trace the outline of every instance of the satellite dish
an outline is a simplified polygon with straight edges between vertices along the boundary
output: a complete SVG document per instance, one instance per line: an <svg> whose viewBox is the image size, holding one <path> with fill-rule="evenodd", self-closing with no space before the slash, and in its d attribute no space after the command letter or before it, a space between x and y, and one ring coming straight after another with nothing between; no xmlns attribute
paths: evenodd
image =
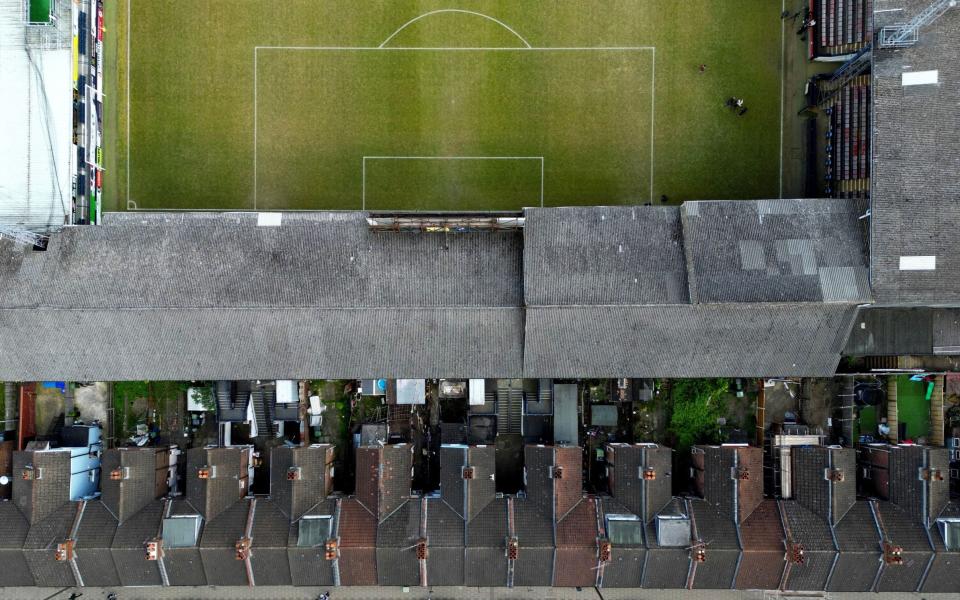
<svg viewBox="0 0 960 600"><path fill-rule="evenodd" d="M10 481L9 477L5 475L1 476L0 477L0 485L7 485L11 482Z"/></svg>

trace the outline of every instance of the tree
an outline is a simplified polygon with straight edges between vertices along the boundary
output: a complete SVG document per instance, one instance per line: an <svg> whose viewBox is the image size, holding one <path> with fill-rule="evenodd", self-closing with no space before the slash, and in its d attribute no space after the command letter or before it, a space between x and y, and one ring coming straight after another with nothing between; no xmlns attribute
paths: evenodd
<svg viewBox="0 0 960 600"><path fill-rule="evenodd" d="M674 381L671 391L671 404L672 410L668 430L676 439L676 450L685 451L697 443L714 443L720 441L717 419L724 416L726 408L725 396L729 388L729 381L725 379L683 379Z"/></svg>

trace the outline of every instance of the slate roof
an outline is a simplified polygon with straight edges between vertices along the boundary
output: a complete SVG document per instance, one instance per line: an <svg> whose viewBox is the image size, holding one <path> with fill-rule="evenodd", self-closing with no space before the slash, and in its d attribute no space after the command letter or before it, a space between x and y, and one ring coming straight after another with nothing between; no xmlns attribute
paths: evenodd
<svg viewBox="0 0 960 600"><path fill-rule="evenodd" d="M839 553L834 571L827 588L828 591L868 591L872 589L881 565L881 541L869 501L860 501L854 503L835 527L835 534Z"/></svg>
<svg viewBox="0 0 960 600"><path fill-rule="evenodd" d="M468 586L487 586L504 587L507 582L507 567L505 542L508 534L507 498L495 498L467 524L465 541L466 545L464 568L464 584Z"/></svg>
<svg viewBox="0 0 960 600"><path fill-rule="evenodd" d="M406 501L389 516L382 520L377 529L376 559L378 584L385 586L411 586L420 584L419 563L416 553L416 544L421 535L421 500L415 499Z"/></svg>
<svg viewBox="0 0 960 600"><path fill-rule="evenodd" d="M832 525L836 525L854 504L856 499L856 452L853 448L797 447L791 450L794 497L797 502L824 518ZM825 472L830 469L841 471L843 477L842 481L826 480Z"/></svg>
<svg viewBox="0 0 960 600"><path fill-rule="evenodd" d="M328 466L333 460L333 447L328 444L293 448L283 446L272 448L270 458L271 496L286 517L290 521L297 519L317 504L324 501L331 490L328 489L330 481ZM291 467L299 469L299 479L292 481L288 479L288 471Z"/></svg>
<svg viewBox="0 0 960 600"><path fill-rule="evenodd" d="M763 499L762 460L762 449L754 447L710 446L696 446L693 451L693 464L697 474L698 485L702 485L701 493L706 501L738 523L746 519ZM734 469L744 478L733 478Z"/></svg>
<svg viewBox="0 0 960 600"><path fill-rule="evenodd" d="M235 543L245 535L250 500L235 501L212 519L208 520L203 527L199 542L200 554L202 558L204 571L208 585L248 585L248 580L244 561L236 560Z"/></svg>
<svg viewBox="0 0 960 600"><path fill-rule="evenodd" d="M955 248L954 237L960 223L960 212L957 208L960 192L960 138L955 133L960 127L956 101L960 94L960 49L955 42L960 36L960 13L954 8L920 31L920 42L909 48L895 50L875 48L873 52L872 84L873 106L871 254L872 285L878 303L897 304L955 305L960 299L960 255ZM875 26L878 31L885 25L906 22L930 3L918 0L898 0L885 8L905 8L903 12L877 12ZM936 269L932 271L900 271L900 256L936 256ZM939 70L939 84L902 86L902 73Z"/></svg>
<svg viewBox="0 0 960 600"><path fill-rule="evenodd" d="M68 228L53 237L47 252L30 254L15 275L7 276L0 297L0 354L20 347L19 357L0 365L0 379L45 379L56 370L58 379L117 380L134 376L146 379L225 379L335 377L513 376L519 376L522 368L522 235L518 232L491 232L450 235L372 232L360 212L287 214L282 227L257 227L255 214L192 214L108 217L109 226ZM58 344L58 356L73 355L70 361L35 360L29 350L46 351L35 343L43 331L58 332L59 343L87 348L75 354Z"/></svg>
<svg viewBox="0 0 960 600"><path fill-rule="evenodd" d="M55 552L58 544L68 539L76 518L79 503L68 501L53 509L52 513L40 520L35 520L27 533L23 546L23 553L34 580L48 586L73 586L77 583L69 561L56 561Z"/></svg>
<svg viewBox="0 0 960 600"><path fill-rule="evenodd" d="M875 591L886 592L903 592L916 591L922 582L922 578L932 557L932 547L925 528L915 521L909 513L890 502L880 501L874 504L882 532L891 543L902 548L902 565L883 564Z"/></svg>
<svg viewBox="0 0 960 600"><path fill-rule="evenodd" d="M554 578L554 526L551 516L543 514L531 499L523 500L517 499L513 501L515 532L518 539L519 555L515 565L514 586L551 586Z"/></svg>
<svg viewBox="0 0 960 600"><path fill-rule="evenodd" d="M312 547L298 547L301 519L289 524L286 542L291 583L296 586L329 586L335 583L335 571L340 569L344 554L342 536L340 540L341 550L341 558L335 562L326 559L324 545ZM329 516L335 520L332 533L335 538L340 536L338 530L342 525L345 533L364 519L371 522L372 516L354 501L349 501L361 511L361 515L351 523L344 523L343 513L337 523L338 506L343 499L326 498L306 511L304 516ZM373 576L374 585L376 580L374 571ZM351 512L348 518L353 517Z"/></svg>
<svg viewBox="0 0 960 600"><path fill-rule="evenodd" d="M609 474L608 479L612 495L631 512L641 517L645 522L650 520L670 501L672 492L672 449L654 445L613 443L608 445L606 454ZM651 468L655 478L651 480L643 479L641 473Z"/></svg>
<svg viewBox="0 0 960 600"><path fill-rule="evenodd" d="M288 517L283 511L279 503L267 498L257 498L255 507L252 530L252 551L250 560L256 585L282 586L292 584L291 568L288 556L288 539L290 531L290 522Z"/></svg>
<svg viewBox="0 0 960 600"><path fill-rule="evenodd" d="M803 545L804 551L804 560L802 564L788 563L782 589L786 590L822 591L826 586L836 558L834 539L828 521L795 501L782 501L780 505L787 539Z"/></svg>
<svg viewBox="0 0 960 600"><path fill-rule="evenodd" d="M465 524L463 518L449 505L439 498L425 499L427 505L426 534L429 555L426 564L428 585L449 586L462 585L464 580L464 566Z"/></svg>
<svg viewBox="0 0 960 600"><path fill-rule="evenodd" d="M694 568L692 585L693 589L732 589L740 557L740 545L737 525L732 516L702 499L693 499L688 502L693 519L694 535L697 540L707 544L705 562L693 562Z"/></svg>
<svg viewBox="0 0 960 600"><path fill-rule="evenodd" d="M118 525L117 519L99 499L85 502L76 536L77 564L84 585L104 587L120 585L120 578L114 564L110 550Z"/></svg>
<svg viewBox="0 0 960 600"><path fill-rule="evenodd" d="M937 551L922 585L921 591L925 593L939 592L944 593L952 593L960 588L960 552L954 551L950 552L946 551L941 534L935 523L929 530L930 537ZM951 500L938 516L943 517L960 518L960 503Z"/></svg>
<svg viewBox="0 0 960 600"><path fill-rule="evenodd" d="M656 527L656 521L651 521L647 526L645 533L645 538L648 551L644 567L642 584L644 588L673 589L686 588L688 583L688 576L692 567L690 557L690 551L688 547L661 547L658 542ZM678 498L673 498L659 513L673 515L688 514L685 502Z"/></svg>
<svg viewBox="0 0 960 600"><path fill-rule="evenodd" d="M29 524L27 520L14 503L8 500L1 500L0 505L0 560L4 566L0 571L0 586L30 586L35 584L32 574L27 565L22 549L23 544L29 530Z"/></svg>
<svg viewBox="0 0 960 600"><path fill-rule="evenodd" d="M117 526L112 542L112 554L122 586L160 585L162 581L157 561L144 561L145 542L158 537L161 527L165 502L161 500L154 500L132 516Z"/></svg>
<svg viewBox="0 0 960 600"><path fill-rule="evenodd" d="M725 302L864 302L870 299L865 231L859 218L867 208L847 199L792 199L749 202L708 201L687 202L680 208L683 226L683 246L687 264L691 301L704 303Z"/></svg>

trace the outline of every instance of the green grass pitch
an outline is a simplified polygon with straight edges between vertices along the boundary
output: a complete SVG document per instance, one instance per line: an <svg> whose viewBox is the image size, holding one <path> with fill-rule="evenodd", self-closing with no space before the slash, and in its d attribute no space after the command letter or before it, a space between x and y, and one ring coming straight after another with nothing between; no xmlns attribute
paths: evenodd
<svg viewBox="0 0 960 600"><path fill-rule="evenodd" d="M777 197L779 191L781 96L779 3L761 0L597 0L590 2L551 2L546 0L388 1L118 0L107 5L107 64L105 209L260 209L511 210L526 206L657 203L666 194L672 203L688 199ZM749 111L740 118L723 105L728 96L743 96Z"/></svg>

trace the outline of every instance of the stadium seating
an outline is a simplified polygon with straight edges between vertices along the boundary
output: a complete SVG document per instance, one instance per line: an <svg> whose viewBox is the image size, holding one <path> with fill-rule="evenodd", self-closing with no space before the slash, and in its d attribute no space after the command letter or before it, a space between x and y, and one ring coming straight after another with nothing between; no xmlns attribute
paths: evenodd
<svg viewBox="0 0 960 600"><path fill-rule="evenodd" d="M811 43L811 56L833 56L851 54L863 48L872 39L873 29L872 17L873 11L873 0L810 0L810 11L817 24L812 28Z"/></svg>
<svg viewBox="0 0 960 600"><path fill-rule="evenodd" d="M824 108L828 119L824 158L826 169L825 193L834 197L853 198L865 197L869 194L870 94L870 75L863 75L857 77L832 97Z"/></svg>

